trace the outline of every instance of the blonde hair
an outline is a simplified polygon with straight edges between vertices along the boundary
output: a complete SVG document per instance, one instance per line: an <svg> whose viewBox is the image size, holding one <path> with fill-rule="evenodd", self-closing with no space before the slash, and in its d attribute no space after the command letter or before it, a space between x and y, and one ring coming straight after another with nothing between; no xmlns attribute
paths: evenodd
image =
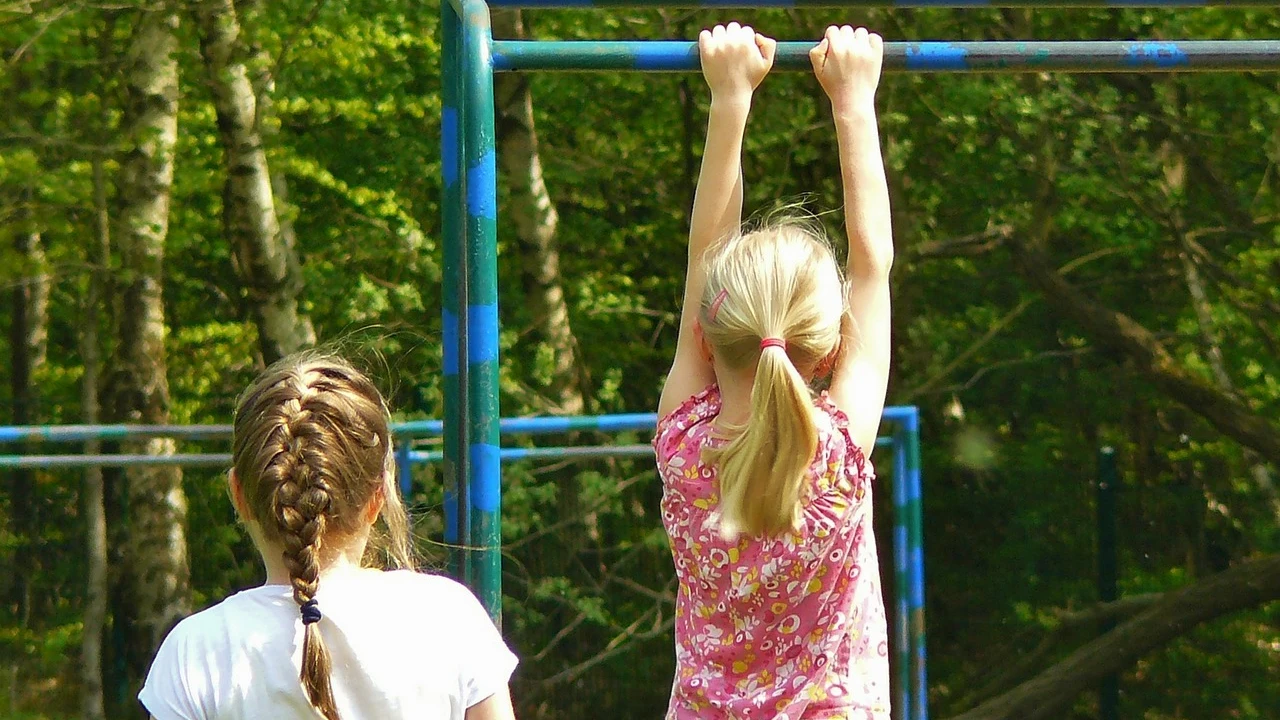
<svg viewBox="0 0 1280 720"><path fill-rule="evenodd" d="M326 720L339 720L331 683L331 660L315 619L306 623L309 608L313 612L324 550L329 543L365 532L365 511L381 490L383 503L380 515L386 526L386 534L370 543L385 548L383 556L402 568L413 566L406 513L398 495L387 405L371 381L345 361L333 356L306 353L285 358L267 369L241 396L235 414L233 434L233 464L248 512L265 541L282 546L294 596L304 617L304 644L300 679L312 705Z"/></svg>
<svg viewBox="0 0 1280 720"><path fill-rule="evenodd" d="M755 367L749 420L743 425L729 428L729 442L705 451L704 460L718 468L720 528L724 534L774 535L793 529L798 521L807 471L816 451L819 432L813 416L813 395L801 371L809 373L840 346L842 320L846 313L843 277L830 247L817 229L797 222L783 222L729 238L711 250L706 260L707 280L700 311L703 334L718 359L733 370ZM760 347L765 338L783 339L786 347Z"/></svg>

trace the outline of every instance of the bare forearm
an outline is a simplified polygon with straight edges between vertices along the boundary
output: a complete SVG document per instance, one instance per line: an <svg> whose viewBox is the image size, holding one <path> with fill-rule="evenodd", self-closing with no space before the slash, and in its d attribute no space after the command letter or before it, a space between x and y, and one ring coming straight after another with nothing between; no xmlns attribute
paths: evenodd
<svg viewBox="0 0 1280 720"><path fill-rule="evenodd" d="M710 244L737 228L740 222L742 203L741 172L741 154L750 101L750 96L743 98L713 98L709 115L707 137L691 217L689 253L691 262L700 258Z"/></svg>
<svg viewBox="0 0 1280 720"><path fill-rule="evenodd" d="M870 101L834 109L843 185L849 249L848 272L851 277L886 274L893 262L892 231L888 187L881 153L874 106Z"/></svg>

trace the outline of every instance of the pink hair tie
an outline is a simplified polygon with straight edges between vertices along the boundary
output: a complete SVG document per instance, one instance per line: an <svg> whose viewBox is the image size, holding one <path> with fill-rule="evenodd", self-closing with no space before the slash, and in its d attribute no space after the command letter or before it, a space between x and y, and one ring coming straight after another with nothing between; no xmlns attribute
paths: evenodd
<svg viewBox="0 0 1280 720"><path fill-rule="evenodd" d="M785 351L787 347L786 339L774 337L766 337L761 340L760 344L760 348L762 351L767 348L776 347L783 349Z"/></svg>
<svg viewBox="0 0 1280 720"><path fill-rule="evenodd" d="M721 289L714 299L709 308L708 315L708 321L714 321L725 299L727 298L728 294L726 289Z"/></svg>

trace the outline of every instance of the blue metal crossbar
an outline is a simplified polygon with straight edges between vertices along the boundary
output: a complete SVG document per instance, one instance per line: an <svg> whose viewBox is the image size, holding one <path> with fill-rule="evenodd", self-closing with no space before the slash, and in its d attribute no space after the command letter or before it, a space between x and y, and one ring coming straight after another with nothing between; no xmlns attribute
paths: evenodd
<svg viewBox="0 0 1280 720"><path fill-rule="evenodd" d="M973 42L890 42L885 44L884 71L931 72L1143 72L1280 71L1280 40L1176 40L1172 41L995 41ZM696 41L569 41L493 40L493 71L627 71L660 72L695 71L700 67ZM812 42L779 42L773 67L786 71L809 71Z"/></svg>
<svg viewBox="0 0 1280 720"><path fill-rule="evenodd" d="M0 443L35 442L61 443L84 442L92 440L115 441L130 439L168 438L187 440L223 440L231 438L232 426L227 424L189 425L139 425L110 424L106 425L66 425L0 426ZM501 435L541 435L593 431L609 433L629 431L640 432L652 430L658 421L655 413L624 413L592 416L544 416L500 419L499 428ZM392 423L392 434L399 438L431 437L443 435L443 422L439 420L416 420ZM912 416L915 410L911 407L890 406L884 409L883 420L890 422L901 422Z"/></svg>

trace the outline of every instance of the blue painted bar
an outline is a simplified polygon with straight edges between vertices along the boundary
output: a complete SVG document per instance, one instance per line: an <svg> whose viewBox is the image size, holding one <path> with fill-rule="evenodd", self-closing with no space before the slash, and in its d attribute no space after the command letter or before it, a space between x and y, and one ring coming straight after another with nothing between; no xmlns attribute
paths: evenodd
<svg viewBox="0 0 1280 720"><path fill-rule="evenodd" d="M0 469L21 468L77 468L93 466L124 467L132 465L174 465L194 467L228 467L231 462L231 455L223 453L179 454L164 456L138 455L0 455ZM639 444L554 447L509 447L499 449L499 460L504 463L526 460L541 460L550 461L568 459L652 457L654 451L649 443ZM409 449L407 444L397 449L397 464L403 451L411 463L441 463L444 459L443 451L421 451ZM456 508L457 498L445 488L446 527L457 522L457 515L448 511ZM895 443L892 437L879 437L876 442L877 447L893 447Z"/></svg>
<svg viewBox="0 0 1280 720"><path fill-rule="evenodd" d="M0 443L28 442L77 443L93 440L107 441L128 439L169 438L188 440L203 440L230 439L232 432L232 425L134 425L112 424L108 425L51 425L29 426L0 426Z"/></svg>
<svg viewBox="0 0 1280 720"><path fill-rule="evenodd" d="M177 466L190 467L215 467L225 469L230 467L232 458L229 453L201 454L143 455L134 454L60 455L0 455L0 469L60 469L94 467Z"/></svg>
<svg viewBox="0 0 1280 720"><path fill-rule="evenodd" d="M468 182L466 191L467 205L469 215L476 217L488 219L496 219L496 196L487 192L486 188L492 186L496 187L496 153L494 149L489 149L473 162L467 169Z"/></svg>
<svg viewBox="0 0 1280 720"><path fill-rule="evenodd" d="M411 447L411 442L406 440L395 447L396 469L401 497L407 500L411 496L412 486L412 465L410 457Z"/></svg>
<svg viewBox="0 0 1280 720"><path fill-rule="evenodd" d="M501 624L501 524L500 520L501 470L498 449L500 442L499 376L498 349L499 339L497 253L496 137L489 9L484 0L462 0L460 19L462 53L459 95L463 125L464 191L466 202L464 272L458 284L466 305L467 327L459 332L472 345L461 355L468 362L464 401L459 405L460 413L452 418L465 431L469 468L458 477L468 483L470 494L472 588L499 628Z"/></svg>
<svg viewBox="0 0 1280 720"><path fill-rule="evenodd" d="M571 9L612 8L802 8L1077 8L1127 8L1260 7L1277 6L1277 0L676 0L672 2L664 0L490 0L489 5L495 8L560 8Z"/></svg>
<svg viewBox="0 0 1280 720"><path fill-rule="evenodd" d="M1280 40L1184 40L1155 42L1131 41L1065 41L889 42L885 44L884 72L1169 72L1280 71ZM501 40L493 42L494 71L603 71L694 72L700 68L696 41L557 41ZM814 42L779 42L774 69L811 72L808 53Z"/></svg>
<svg viewBox="0 0 1280 720"><path fill-rule="evenodd" d="M651 458L653 454L652 446L648 444L636 444L632 445L608 446L541 447L529 448L502 448L499 453L499 458L502 463L536 460L540 461L601 459L602 458ZM415 451L412 456L413 462L434 463L439 462L441 456L438 451Z"/></svg>
<svg viewBox="0 0 1280 720"><path fill-rule="evenodd" d="M907 484L906 459L902 441L903 431L900 427L895 436L893 464L893 496L894 512L893 551L895 590L894 634L897 639L895 650L897 683L894 713L897 718L912 718L910 711L912 705L911 662L913 645L910 630L909 582L910 578L907 515Z"/></svg>
<svg viewBox="0 0 1280 720"><path fill-rule="evenodd" d="M901 424L901 436L904 441L898 448L898 454L904 458L907 476L909 522L911 587L910 592L910 633L914 649L913 658L913 681L915 694L912 705L914 712L913 720L928 720L928 697L924 585L923 494L920 471L919 414L914 406Z"/></svg>
<svg viewBox="0 0 1280 720"><path fill-rule="evenodd" d="M218 424L198 425L72 425L0 426L0 443L25 442L78 443L93 440L114 440L164 437L188 440L224 440L232 438L232 426ZM546 416L502 418L499 425L502 435L541 435L574 432L595 431L599 432L652 431L657 423L656 413L623 413L592 416ZM391 432L398 439L441 436L444 423L440 420L415 420L392 423ZM882 417L884 421L901 423L914 416L915 408L910 406L891 406L885 408Z"/></svg>

